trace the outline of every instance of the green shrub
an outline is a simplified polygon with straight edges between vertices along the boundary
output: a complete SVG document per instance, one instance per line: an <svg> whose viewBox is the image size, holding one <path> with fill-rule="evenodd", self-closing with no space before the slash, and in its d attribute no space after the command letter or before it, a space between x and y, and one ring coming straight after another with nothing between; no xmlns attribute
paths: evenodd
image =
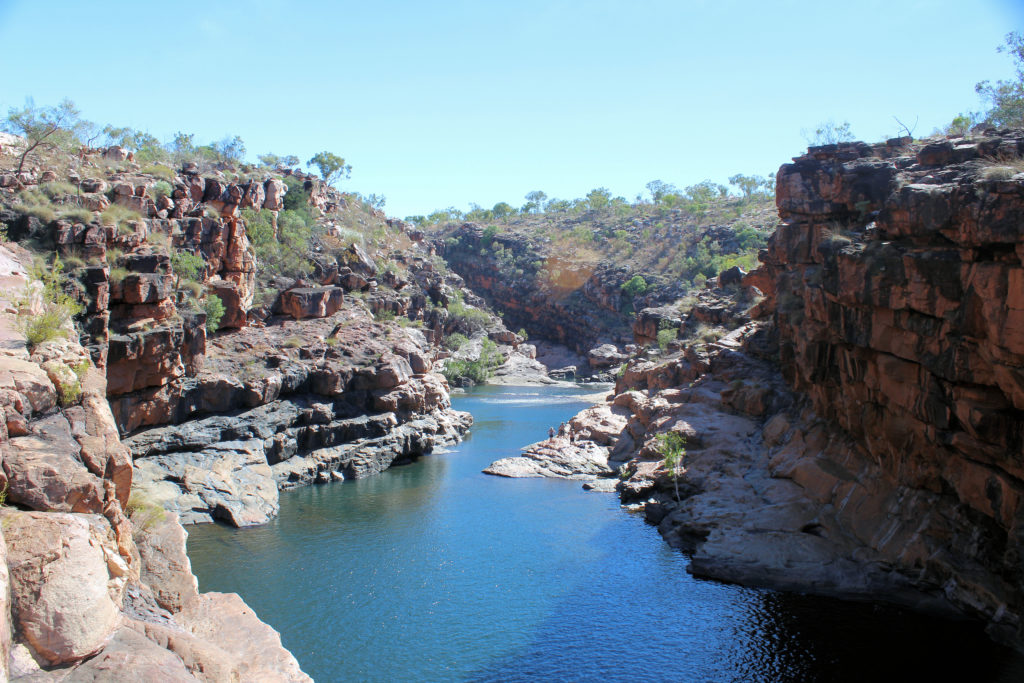
<svg viewBox="0 0 1024 683"><path fill-rule="evenodd" d="M521 337L524 342L528 340L529 338L528 332L524 328L520 328L517 334L520 338Z"/></svg>
<svg viewBox="0 0 1024 683"><path fill-rule="evenodd" d="M66 279L63 272L64 267L59 257L55 256L51 266L41 263L34 264L29 273L32 281L41 283L39 295L41 311L37 314L25 313L19 314L16 325L25 336L30 350L42 343L64 336L64 326L83 309L78 302L63 290ZM18 304L18 309L23 310L30 309L34 295L28 288Z"/></svg>
<svg viewBox="0 0 1024 683"><path fill-rule="evenodd" d="M171 195L173 191L173 187L168 182L161 180L156 183L147 190L147 191L151 198L155 201L163 197L166 197Z"/></svg>
<svg viewBox="0 0 1024 683"><path fill-rule="evenodd" d="M215 333L219 328L221 319L226 311L225 307L219 296L212 294L206 297L201 304L203 309L207 315L206 327L209 333Z"/></svg>
<svg viewBox="0 0 1024 683"><path fill-rule="evenodd" d="M48 223L56 219L57 214L52 206L45 204L33 204L31 205L19 205L15 207L20 212L36 218L45 223Z"/></svg>
<svg viewBox="0 0 1024 683"><path fill-rule="evenodd" d="M278 231L275 239L271 212L266 210L257 211L246 209L241 212L247 235L255 253L259 272L264 275L276 274L291 277L307 276L312 270L312 264L309 258L310 245L314 220L308 211L290 210L282 210L278 216Z"/></svg>
<svg viewBox="0 0 1024 683"><path fill-rule="evenodd" d="M143 219L140 213L117 204L113 204L100 214L100 222L105 225L114 225L118 226L119 231L122 235L126 229L130 232L134 230L127 225L132 221L137 221Z"/></svg>
<svg viewBox="0 0 1024 683"><path fill-rule="evenodd" d="M64 383L61 387L59 399L60 404L65 407L76 404L79 400L82 394L82 388L80 380L75 380L77 381Z"/></svg>
<svg viewBox="0 0 1024 683"><path fill-rule="evenodd" d="M55 199L69 195L74 195L78 194L78 190L77 186L66 182L54 181L41 184L38 189L45 194L50 200Z"/></svg>
<svg viewBox="0 0 1024 683"><path fill-rule="evenodd" d="M108 278L111 283L121 283L127 276L131 272L126 268L118 266L110 269Z"/></svg>
<svg viewBox="0 0 1024 683"><path fill-rule="evenodd" d="M622 285L621 289L624 294L631 298L644 294L648 290L648 285L645 279L641 275L636 275Z"/></svg>
<svg viewBox="0 0 1024 683"><path fill-rule="evenodd" d="M664 350L668 347L669 343L677 338L678 330L669 328L671 329L662 329L657 332L657 343L660 349Z"/></svg>
<svg viewBox="0 0 1024 683"><path fill-rule="evenodd" d="M457 351L470 341L464 334L456 332L446 337L443 343L444 347L448 349Z"/></svg>

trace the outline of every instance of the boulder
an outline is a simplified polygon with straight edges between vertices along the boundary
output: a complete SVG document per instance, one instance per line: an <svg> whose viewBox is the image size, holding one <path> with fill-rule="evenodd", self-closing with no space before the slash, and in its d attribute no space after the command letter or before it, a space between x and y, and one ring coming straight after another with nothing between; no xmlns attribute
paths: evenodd
<svg viewBox="0 0 1024 683"><path fill-rule="evenodd" d="M590 350L588 354L588 361L591 368L604 368L617 367L630 358L626 354L620 353L615 345L611 344L604 344L596 348Z"/></svg>
<svg viewBox="0 0 1024 683"><path fill-rule="evenodd" d="M128 568L120 556L106 520L101 516L54 513L21 512L9 511L3 517L10 573L12 612L19 633L38 655L52 665L76 662L97 652L120 624L120 611Z"/></svg>
<svg viewBox="0 0 1024 683"><path fill-rule="evenodd" d="M288 290L281 294L279 305L282 313L286 314L297 320L307 318L321 318L331 316L340 309L344 301L344 289L336 286L328 286L326 287L301 287Z"/></svg>

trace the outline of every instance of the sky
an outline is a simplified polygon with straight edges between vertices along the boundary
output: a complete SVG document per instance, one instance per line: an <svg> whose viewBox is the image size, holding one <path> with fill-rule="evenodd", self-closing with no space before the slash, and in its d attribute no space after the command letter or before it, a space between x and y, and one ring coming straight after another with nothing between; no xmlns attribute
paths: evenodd
<svg viewBox="0 0 1024 683"><path fill-rule="evenodd" d="M472 201L487 208L502 200L519 207L533 189L561 198L580 197L599 186L632 200L654 178L683 187L707 179L722 182L735 173L769 175L808 146L803 133L826 120L847 121L856 137L872 142L897 135L896 116L922 137L960 113L984 108L973 89L978 80L1011 78L1013 61L996 50L1010 30L1024 31L1024 3L1020 0L748 1L742 0L449 0L322 0L176 1L172 3L0 0L0 114L32 97L39 106L71 98L89 121L135 127L167 140L177 131L194 133L199 143L240 135L252 160L260 153L294 154L304 161L323 149L343 156L354 170L341 189L385 196L387 214L402 217L452 206L466 211Z"/></svg>

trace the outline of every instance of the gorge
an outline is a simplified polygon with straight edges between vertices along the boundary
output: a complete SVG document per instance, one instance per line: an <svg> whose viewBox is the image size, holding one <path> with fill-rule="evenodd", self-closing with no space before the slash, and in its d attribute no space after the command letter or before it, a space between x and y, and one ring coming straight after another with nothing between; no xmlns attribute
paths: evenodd
<svg viewBox="0 0 1024 683"><path fill-rule="evenodd" d="M778 170L774 196L727 194L703 205L589 203L573 215L424 226L388 218L370 203L293 168L141 164L120 145L47 158L33 169L0 173L0 216L9 240L0 252L6 314L0 321L4 548L0 659L10 680L110 680L118 670L159 673L163 680L292 680L418 676L489 680L589 675L630 680L653 658L701 654L662 676L865 676L856 647L908 648L883 623L906 624L933 647L937 672L965 664L939 655L964 641L984 656L993 680L1019 678L1024 599L1019 530L1022 447L1024 131L989 129L966 135L815 146ZM393 655L394 670L354 645L389 630L394 642L423 641ZM837 652L828 630L827 612L861 625L857 646ZM657 633L644 656L624 633L639 622L617 619L628 605L641 606L639 625ZM719 662L718 635L703 639L677 615L689 609L738 650ZM570 633L597 601L605 629ZM588 380L589 408L573 385L552 383L550 375ZM303 613L321 601L335 605L303 627ZM586 649L587 638L616 642L609 650ZM835 597L888 605L873 612ZM518 388L473 387L492 377Z"/></svg>

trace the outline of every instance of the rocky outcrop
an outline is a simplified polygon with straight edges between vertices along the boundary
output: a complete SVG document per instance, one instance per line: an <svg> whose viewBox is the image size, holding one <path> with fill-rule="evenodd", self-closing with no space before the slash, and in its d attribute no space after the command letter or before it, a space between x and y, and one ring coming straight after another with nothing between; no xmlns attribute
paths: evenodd
<svg viewBox="0 0 1024 683"><path fill-rule="evenodd" d="M364 309L354 306L331 317L305 319L241 331L212 345L206 366L194 383L132 399L131 406L143 405L147 409L124 414L115 402L115 413L130 421L122 423L126 429L140 426L148 413L156 426L125 438L135 460L136 487L189 524L222 520L238 527L265 523L278 513L278 489L374 475L395 463L407 461L459 440L472 421L467 414L451 410L446 382L432 371L431 350L423 334L411 327L394 334L373 321Z"/></svg>
<svg viewBox="0 0 1024 683"><path fill-rule="evenodd" d="M668 357L632 359L617 383L614 405L627 407L632 417L616 441L616 457L628 458L619 490L673 544L691 551L693 573L725 580L837 595L890 600L933 612L982 618L994 637L1021 647L1024 598L1019 539L1022 416L1017 286L1024 280L1019 227L1024 210L1024 175L992 158L1018 158L1024 151L1024 134L1012 132L912 146L905 139L874 146L858 143L818 148L780 168L777 186L781 224L761 256L764 266L743 278L768 296L750 312L761 317L714 342L688 341ZM686 448L678 467L666 468L662 435L673 432L684 438ZM646 336L671 316L650 310L638 324L638 336Z"/></svg>
<svg viewBox="0 0 1024 683"><path fill-rule="evenodd" d="M620 406L600 404L578 414L555 435L546 440L529 445L523 449L522 455L498 460L482 471L487 474L516 478L531 477L548 477L591 481L597 478L614 476L623 462L613 459L626 451L615 448L627 423L627 411Z"/></svg>
<svg viewBox="0 0 1024 683"><path fill-rule="evenodd" d="M89 362L90 353L73 341L70 325L62 331L68 336L35 345L30 352L10 317L0 318L0 406L6 419L0 423L0 453L8 505L0 510L0 667L4 680L138 680L209 681L238 680L309 681L273 630L261 623L236 595L199 594L185 551L185 532L176 518L131 494L134 470L106 400L106 380ZM8 297L27 286L16 256L0 247L0 268ZM21 315L35 315L30 307Z"/></svg>
<svg viewBox="0 0 1024 683"><path fill-rule="evenodd" d="M345 290L336 286L327 287L309 287L295 288L284 291L280 297L280 308L282 313L288 315L297 320L308 318L321 318L330 316L339 310L344 300L343 294Z"/></svg>
<svg viewBox="0 0 1024 683"><path fill-rule="evenodd" d="M1024 415L1024 315L1021 219L1024 215L1024 175L987 158L1015 159L1024 154L1024 133L1010 132L967 139L949 139L909 149L851 144L812 150L779 169L778 202L782 222L764 258L771 279L783 374L795 389L808 396L817 413L842 427L863 451L864 461L877 467L895 485L922 497L935 497L932 507L945 513L928 515L915 528L919 552L896 560L897 565L941 586L952 603L992 620L992 628L1021 640L1024 574L1020 557L1022 422ZM862 522L879 520L866 510Z"/></svg>

